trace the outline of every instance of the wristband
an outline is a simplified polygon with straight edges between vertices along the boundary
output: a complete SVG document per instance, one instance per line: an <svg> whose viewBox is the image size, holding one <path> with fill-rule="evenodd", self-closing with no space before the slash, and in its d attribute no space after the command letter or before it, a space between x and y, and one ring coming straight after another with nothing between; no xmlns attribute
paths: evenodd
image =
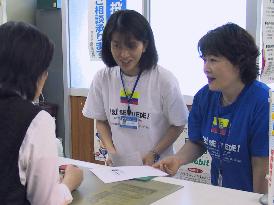
<svg viewBox="0 0 274 205"><path fill-rule="evenodd" d="M149 151L153 154L154 159L154 163L155 163L160 159L160 155L154 150Z"/></svg>

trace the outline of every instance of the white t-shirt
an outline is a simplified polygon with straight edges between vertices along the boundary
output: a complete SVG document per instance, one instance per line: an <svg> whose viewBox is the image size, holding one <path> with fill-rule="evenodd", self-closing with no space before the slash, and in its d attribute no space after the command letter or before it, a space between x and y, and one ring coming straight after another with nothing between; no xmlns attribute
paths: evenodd
<svg viewBox="0 0 274 205"><path fill-rule="evenodd" d="M66 185L60 183L58 167L58 160L55 130L55 123L54 118L50 116L50 114L45 111L40 111L32 121L27 131L19 151L19 161L18 159L20 181L22 185L27 185L27 198L32 205L62 205L70 203L72 201L72 197L70 191Z"/></svg>
<svg viewBox="0 0 274 205"><path fill-rule="evenodd" d="M91 85L85 105L83 109L83 115L89 118L100 120L108 120L111 128L112 138L115 148L119 154L126 155L132 153L139 152L143 157L158 144L161 138L165 136L167 129L172 125L179 126L187 124L188 111L180 91L179 85L177 80L171 72L159 66L149 70L143 71L135 90L130 106L133 116L138 116L138 129L125 128L121 128L119 123L120 115L125 115L128 107L128 104L124 94L124 91L120 75L120 67L116 67L101 69L96 75ZM123 79L127 93L132 91L137 78L137 76L130 77L123 74ZM173 154L173 147L169 146L161 155L161 158L165 156Z"/></svg>

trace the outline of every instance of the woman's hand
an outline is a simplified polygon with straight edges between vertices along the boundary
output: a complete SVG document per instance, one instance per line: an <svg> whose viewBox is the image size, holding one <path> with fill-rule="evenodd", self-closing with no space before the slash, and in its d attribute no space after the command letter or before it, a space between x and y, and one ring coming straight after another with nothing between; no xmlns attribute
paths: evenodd
<svg viewBox="0 0 274 205"><path fill-rule="evenodd" d="M174 155L175 156L171 156L167 157L152 165L155 168L160 169L160 170L165 172L172 176L174 176L177 172L181 165L180 160L178 156Z"/></svg>
<svg viewBox="0 0 274 205"><path fill-rule="evenodd" d="M142 160L144 165L147 165L152 166L154 163L154 156L153 152L150 152L148 153L144 156Z"/></svg>
<svg viewBox="0 0 274 205"><path fill-rule="evenodd" d="M62 181L62 183L63 183L68 187L70 191L72 191L78 188L80 185L83 179L83 171L79 168L73 165L67 165L64 173L64 177Z"/></svg>
<svg viewBox="0 0 274 205"><path fill-rule="evenodd" d="M108 166L113 166L113 164L112 159L108 156L105 160L105 165Z"/></svg>

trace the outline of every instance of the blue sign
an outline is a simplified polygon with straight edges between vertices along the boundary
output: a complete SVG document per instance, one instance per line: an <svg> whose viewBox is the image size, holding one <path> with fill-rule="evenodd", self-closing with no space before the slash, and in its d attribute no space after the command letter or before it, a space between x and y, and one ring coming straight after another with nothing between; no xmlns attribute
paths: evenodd
<svg viewBox="0 0 274 205"><path fill-rule="evenodd" d="M126 0L96 0L91 2L92 5L91 10L92 8L91 17L92 21L91 25L90 34L89 45L91 60L97 60L101 58L102 42L102 37L104 28L107 21L111 15L115 12L119 10L125 10L126 8Z"/></svg>
<svg viewBox="0 0 274 205"><path fill-rule="evenodd" d="M110 19L109 18L111 15L112 14L116 11L121 10L125 10L126 8L126 0L107 0L106 3L106 19Z"/></svg>

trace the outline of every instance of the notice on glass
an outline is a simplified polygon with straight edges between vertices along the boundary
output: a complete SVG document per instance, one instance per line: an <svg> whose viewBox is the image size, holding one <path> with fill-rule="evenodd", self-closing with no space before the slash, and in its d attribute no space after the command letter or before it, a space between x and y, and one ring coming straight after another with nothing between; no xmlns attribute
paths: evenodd
<svg viewBox="0 0 274 205"><path fill-rule="evenodd" d="M262 67L261 80L266 83L273 83L274 81L274 1L272 0L264 0L263 3L263 8L262 29L262 43L263 47L262 54Z"/></svg>

